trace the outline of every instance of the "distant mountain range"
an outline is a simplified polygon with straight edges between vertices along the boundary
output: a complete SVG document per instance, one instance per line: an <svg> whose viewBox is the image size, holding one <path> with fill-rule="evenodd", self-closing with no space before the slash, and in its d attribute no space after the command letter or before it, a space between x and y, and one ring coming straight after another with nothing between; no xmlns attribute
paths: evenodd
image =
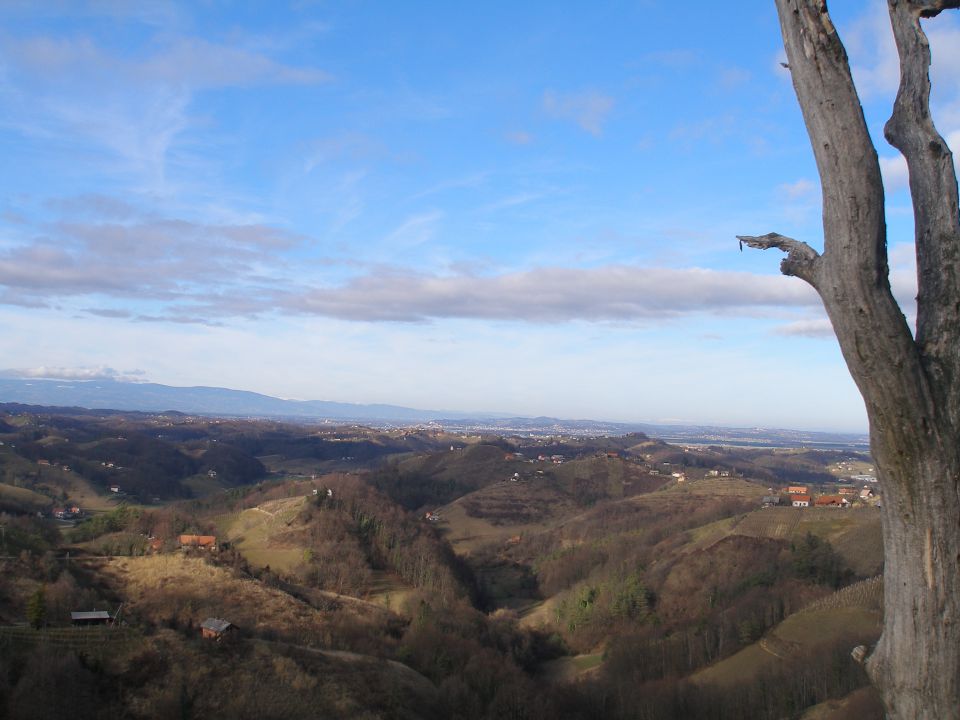
<svg viewBox="0 0 960 720"><path fill-rule="evenodd" d="M325 419L351 421L428 422L440 419L492 418L496 416L442 411L422 410L384 404L369 405L321 401L286 400L253 392L213 387L176 387L153 383L137 383L108 380L83 381L0 378L0 401L37 405L154 412L175 411L190 414L237 417L260 417L314 420Z"/></svg>
<svg viewBox="0 0 960 720"><path fill-rule="evenodd" d="M638 431L673 443L755 446L836 448L867 450L869 445L866 435L760 428L732 428L692 425L664 425L644 423L619 423L589 420L566 420L547 417L527 418L498 414L417 409L385 404L357 404L312 400L308 401L286 400L253 392L212 387L176 387L153 383L136 383L111 380L60 380L0 378L0 402L40 406L148 412L177 412L207 416L284 419L296 421L314 421L327 420L382 425L437 423L450 430L499 434L574 435L620 435Z"/></svg>

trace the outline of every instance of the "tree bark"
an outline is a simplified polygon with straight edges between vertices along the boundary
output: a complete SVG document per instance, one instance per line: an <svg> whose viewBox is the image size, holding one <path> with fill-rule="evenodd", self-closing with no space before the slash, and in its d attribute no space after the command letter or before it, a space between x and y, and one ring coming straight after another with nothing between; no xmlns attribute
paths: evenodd
<svg viewBox="0 0 960 720"><path fill-rule="evenodd" d="M871 448L883 489L883 530L885 553L885 611L882 637L867 661L868 672L882 694L890 719L960 718L960 247L960 220L955 169L949 149L934 127L929 110L929 48L919 20L960 5L960 0L887 0L901 64L901 84L893 114L884 134L907 158L915 217L919 285L917 331L914 337L889 287L883 189L876 151L869 136L844 49L822 0L776 0L790 71L816 159L823 191L824 253L777 234L740 237L741 242L758 249L777 248L788 252L780 270L808 281L818 292L836 333L844 359L864 399L870 424Z"/></svg>

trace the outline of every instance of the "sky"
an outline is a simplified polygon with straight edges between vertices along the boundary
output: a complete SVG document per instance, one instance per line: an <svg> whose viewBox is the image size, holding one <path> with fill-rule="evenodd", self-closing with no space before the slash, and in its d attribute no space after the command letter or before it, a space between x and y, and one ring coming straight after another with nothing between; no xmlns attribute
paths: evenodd
<svg viewBox="0 0 960 720"><path fill-rule="evenodd" d="M0 363L4 376L116 380L230 387L282 397L568 418L865 431L866 415L816 295L800 280L780 276L776 251L740 251L735 235L776 231L822 248L818 177L787 69L773 2L733 4L720 13L715 2L364 2L247 3L5 0L0 7ZM881 160L887 197L891 283L910 322L915 288L912 216L904 161L881 137L898 82L898 64L883 0L831 2ZM960 12L925 21L933 52L933 119L954 152L960 146Z"/></svg>

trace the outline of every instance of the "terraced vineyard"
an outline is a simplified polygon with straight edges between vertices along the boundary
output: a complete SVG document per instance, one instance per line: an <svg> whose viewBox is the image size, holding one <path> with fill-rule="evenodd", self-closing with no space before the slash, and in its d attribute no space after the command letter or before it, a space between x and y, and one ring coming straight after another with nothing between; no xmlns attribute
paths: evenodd
<svg viewBox="0 0 960 720"><path fill-rule="evenodd" d="M798 508L764 508L748 514L733 530L732 534L744 535L749 537L787 539L793 535L802 518L803 510Z"/></svg>
<svg viewBox="0 0 960 720"><path fill-rule="evenodd" d="M141 633L134 628L124 627L60 627L36 629L29 626L0 627L0 648L29 647L41 644L47 644L61 649L87 653L99 657L109 653L115 653L141 640Z"/></svg>

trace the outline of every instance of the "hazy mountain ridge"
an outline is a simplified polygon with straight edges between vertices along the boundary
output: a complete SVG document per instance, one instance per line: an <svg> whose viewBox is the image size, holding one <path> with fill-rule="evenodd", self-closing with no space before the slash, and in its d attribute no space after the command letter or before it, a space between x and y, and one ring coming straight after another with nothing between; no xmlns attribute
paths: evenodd
<svg viewBox="0 0 960 720"><path fill-rule="evenodd" d="M640 431L672 442L695 444L722 444L789 447L809 446L868 449L868 437L863 434L764 428L734 428L703 425L610 422L585 419L532 418L511 416L506 413L470 413L445 410L426 410L386 404L358 404L316 400L287 400L249 391L204 386L176 387L153 383L134 383L109 380L85 381L0 378L0 402L60 407L104 408L146 412L172 411L215 416L351 421L385 425L437 423L452 431L552 435L621 435Z"/></svg>
<svg viewBox="0 0 960 720"><path fill-rule="evenodd" d="M206 386L176 387L153 383L133 383L110 380L84 381L0 378L0 401L52 406L71 406L152 412L176 411L187 413L228 416L411 422L427 422L443 418L492 417L477 413L471 414L433 410L422 410L386 404L358 404L316 400L304 401L282 399L254 392Z"/></svg>

